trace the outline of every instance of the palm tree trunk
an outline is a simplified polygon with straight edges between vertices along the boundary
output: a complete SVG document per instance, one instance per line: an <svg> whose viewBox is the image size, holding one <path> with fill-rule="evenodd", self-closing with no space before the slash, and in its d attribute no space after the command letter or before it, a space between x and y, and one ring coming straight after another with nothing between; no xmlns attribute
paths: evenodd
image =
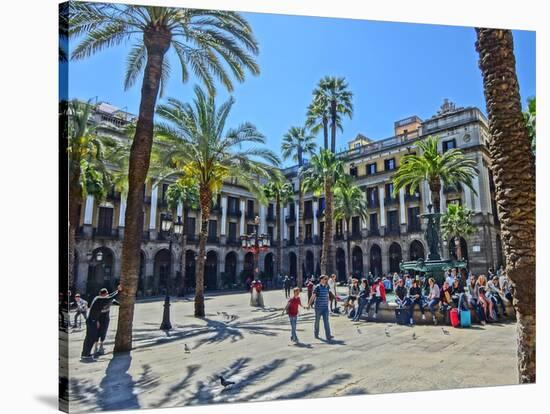
<svg viewBox="0 0 550 414"><path fill-rule="evenodd" d="M298 226L298 270L297 285L301 288L303 285L304 276L303 267L304 256L303 239L303 230L304 214L303 210L304 206L304 199L303 192L301 186L301 181L299 178L298 182L299 186L299 203Z"/></svg>
<svg viewBox="0 0 550 414"><path fill-rule="evenodd" d="M324 145L324 149L327 150L329 149L328 129L328 120L325 116L323 119L323 127Z"/></svg>
<svg viewBox="0 0 550 414"><path fill-rule="evenodd" d="M180 267L181 267L181 278L182 276L181 288L182 296L185 296L185 287L186 257L187 232L186 225L187 224L188 208L184 205L183 212L183 219L182 217L184 229L182 236L181 245L181 251L182 251Z"/></svg>
<svg viewBox="0 0 550 414"><path fill-rule="evenodd" d="M331 150L334 154L336 151L336 138L337 116L337 111L336 100L332 100L331 103Z"/></svg>
<svg viewBox="0 0 550 414"><path fill-rule="evenodd" d="M278 195L276 198L276 206L277 228L277 273L278 275L282 273L282 232L281 225L282 227L281 208L281 203L280 198Z"/></svg>
<svg viewBox="0 0 550 414"><path fill-rule="evenodd" d="M348 277L352 275L352 269L351 250L351 244L350 237L349 224L350 226L349 218L346 218L346 237L347 259L346 279L346 281Z"/></svg>
<svg viewBox="0 0 550 414"><path fill-rule="evenodd" d="M321 273L324 275L328 275L332 273L334 264L334 259L332 254L333 234L333 207L332 188L332 184L329 179L325 179L324 184L324 189L326 201L326 204L324 212L325 219L321 260Z"/></svg>
<svg viewBox="0 0 550 414"><path fill-rule="evenodd" d="M141 98L135 135L131 147L129 159L128 186L127 206L125 216L125 231L122 250L120 282L123 287L119 300L120 304L117 333L116 332L114 352L129 352L132 348L132 333L135 299L139 275L139 265L142 230L143 188L149 167L151 150L153 139L153 119L159 90L164 56L170 45L171 36L169 32L162 32L150 30L144 33L144 42L147 49L147 59L141 91Z"/></svg>
<svg viewBox="0 0 550 414"><path fill-rule="evenodd" d="M194 317L205 317L204 294L204 277L206 253L206 246L208 225L212 195L210 189L201 185L200 192L201 220L201 225L199 237L199 249L196 274L195 304Z"/></svg>
<svg viewBox="0 0 550 414"><path fill-rule="evenodd" d="M495 196L506 260L506 272L514 286L514 307L516 311L518 339L518 359L519 379L520 383L533 383L536 379L536 263L535 259L536 239L535 163L521 109L521 101L516 73L512 34L510 30L487 29L476 28L477 37L476 48L480 56L479 65L482 73L489 123L490 136L489 149L492 160L492 168L496 189Z"/></svg>

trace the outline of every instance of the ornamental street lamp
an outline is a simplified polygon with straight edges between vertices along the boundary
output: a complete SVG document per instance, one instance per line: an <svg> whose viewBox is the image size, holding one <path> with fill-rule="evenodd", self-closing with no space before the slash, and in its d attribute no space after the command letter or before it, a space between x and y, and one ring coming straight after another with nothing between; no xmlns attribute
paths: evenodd
<svg viewBox="0 0 550 414"><path fill-rule="evenodd" d="M259 234L260 217L256 216L254 220L254 224L255 228L254 232L250 234L241 236L241 247L248 252L253 253L254 263L254 279L257 280L258 276L259 269L258 264L259 256L260 252L266 251L270 248L271 242L270 236L267 234Z"/></svg>
<svg viewBox="0 0 550 414"><path fill-rule="evenodd" d="M160 329L166 331L171 330L172 326L170 320L170 294L172 270L172 246L174 241L178 241L183 232L183 223L181 222L181 218L179 215L177 222L173 222L171 214L164 214L161 218L161 230L166 238L169 240L169 248L170 258L169 269L166 288L166 294L164 304L163 317Z"/></svg>

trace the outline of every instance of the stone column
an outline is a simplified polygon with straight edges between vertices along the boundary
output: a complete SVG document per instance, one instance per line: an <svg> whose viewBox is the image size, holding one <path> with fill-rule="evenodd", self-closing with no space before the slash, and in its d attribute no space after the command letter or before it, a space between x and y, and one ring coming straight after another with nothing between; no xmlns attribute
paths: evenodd
<svg viewBox="0 0 550 414"><path fill-rule="evenodd" d="M405 189L401 188L399 192L400 213L400 223L402 224L406 224L406 215L405 196Z"/></svg>
<svg viewBox="0 0 550 414"><path fill-rule="evenodd" d="M480 190L480 187L479 176L476 176L473 181L473 183L474 189L477 194L473 194L474 200L474 211L477 212L481 212Z"/></svg>
<svg viewBox="0 0 550 414"><path fill-rule="evenodd" d="M265 234L267 233L266 212L266 206L262 204L260 204L259 212L260 220L260 232L261 234Z"/></svg>
<svg viewBox="0 0 550 414"><path fill-rule="evenodd" d="M440 194L440 212L443 213L446 211L446 197L443 186L443 182L441 185Z"/></svg>
<svg viewBox="0 0 550 414"><path fill-rule="evenodd" d="M220 228L220 241L223 245L224 244L226 243L227 221L227 196L222 196L221 199L221 206L222 212Z"/></svg>
<svg viewBox="0 0 550 414"><path fill-rule="evenodd" d="M158 189L158 185L154 185L152 189L151 197L150 214L149 228L150 234L150 239L155 241L157 234L157 207Z"/></svg>
<svg viewBox="0 0 550 414"><path fill-rule="evenodd" d="M299 227L301 223L299 221L299 212L300 206L298 201L296 201L295 204L295 213L296 219L295 224L296 222L295 229L295 239L298 240L299 228Z"/></svg>
<svg viewBox="0 0 550 414"><path fill-rule="evenodd" d="M428 212L428 204L432 204L431 193L429 186L427 181L424 181L422 187L423 191L422 192L422 198L423 202L424 212Z"/></svg>
<svg viewBox="0 0 550 414"><path fill-rule="evenodd" d="M245 227L245 200L240 200L240 209L241 213L240 226L240 235L244 235L246 230Z"/></svg>
<svg viewBox="0 0 550 414"><path fill-rule="evenodd" d="M380 205L379 210L380 218L381 236L385 230L386 223L385 208L385 188L383 184L382 186L378 188L379 192L379 203Z"/></svg>
<svg viewBox="0 0 550 414"><path fill-rule="evenodd" d="M317 215L318 207L318 200L314 200L313 203L313 235L315 239L318 235L318 219Z"/></svg>
<svg viewBox="0 0 550 414"><path fill-rule="evenodd" d="M74 283L76 288L76 292L81 293L93 294L95 296L96 293L92 292L86 292L86 287L87 283L89 266L89 262L86 254L79 255L77 270Z"/></svg>
<svg viewBox="0 0 550 414"><path fill-rule="evenodd" d="M283 238L284 240L288 240L288 226L286 223L286 217L288 210L288 208L287 207L283 207L282 210L282 216L281 220L283 228Z"/></svg>
<svg viewBox="0 0 550 414"><path fill-rule="evenodd" d="M84 220L83 224L84 232L85 236L91 237L92 233L93 218L94 206L94 196L88 195L86 199L84 213Z"/></svg>
<svg viewBox="0 0 550 414"><path fill-rule="evenodd" d="M471 210L473 209L472 204L472 193L469 187L465 186L464 187L464 204L467 209Z"/></svg>

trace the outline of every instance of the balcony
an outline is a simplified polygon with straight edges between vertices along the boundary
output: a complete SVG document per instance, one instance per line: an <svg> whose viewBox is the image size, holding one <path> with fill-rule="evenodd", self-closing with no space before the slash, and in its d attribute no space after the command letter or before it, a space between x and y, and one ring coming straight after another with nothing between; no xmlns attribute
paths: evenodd
<svg viewBox="0 0 550 414"><path fill-rule="evenodd" d="M355 231L350 234L350 239L353 240L360 240L362 239L362 235L360 231Z"/></svg>
<svg viewBox="0 0 550 414"><path fill-rule="evenodd" d="M380 236L380 233L379 228L373 228L368 230L368 236Z"/></svg>
<svg viewBox="0 0 550 414"><path fill-rule="evenodd" d="M292 223L296 221L296 215L293 213L290 214L285 217L286 224L291 223Z"/></svg>
<svg viewBox="0 0 550 414"><path fill-rule="evenodd" d="M228 217L233 217L240 218L242 214L242 213L240 210L236 209L228 209L227 214Z"/></svg>
<svg viewBox="0 0 550 414"><path fill-rule="evenodd" d="M157 199L157 207L160 208L166 208L168 207L168 203L166 199L162 198L158 198L160 199Z"/></svg>
<svg viewBox="0 0 550 414"><path fill-rule="evenodd" d="M344 235L342 234L335 234L334 237L334 241L340 241L344 239Z"/></svg>
<svg viewBox="0 0 550 414"><path fill-rule="evenodd" d="M216 205L211 207L210 214L215 215L221 215L223 211L222 212L222 207L218 205Z"/></svg>
<svg viewBox="0 0 550 414"><path fill-rule="evenodd" d="M199 235L197 234L188 234L186 237L187 244L188 243L193 244L197 244L199 241Z"/></svg>
<svg viewBox="0 0 550 414"><path fill-rule="evenodd" d="M226 240L226 245L233 246L237 246L241 245L241 241L234 235L229 235Z"/></svg>
<svg viewBox="0 0 550 414"><path fill-rule="evenodd" d="M113 239L117 239L119 236L119 232L118 228L114 229L110 228L93 228L92 237L95 238Z"/></svg>
<svg viewBox="0 0 550 414"><path fill-rule="evenodd" d="M324 215L324 208L319 208L316 212L317 219L318 218L322 218Z"/></svg>
<svg viewBox="0 0 550 414"><path fill-rule="evenodd" d="M399 227L387 227L385 235L399 235L401 234L400 229Z"/></svg>
<svg viewBox="0 0 550 414"><path fill-rule="evenodd" d="M370 208L379 208L379 200L377 199L375 200L367 200L367 207Z"/></svg>
<svg viewBox="0 0 550 414"><path fill-rule="evenodd" d="M273 212L268 212L268 214L266 216L266 221L269 222L275 222L276 220L276 218Z"/></svg>
<svg viewBox="0 0 550 414"><path fill-rule="evenodd" d="M406 192L405 195L405 200L408 201L420 201L421 197L419 192L414 193L416 194L411 195L410 193Z"/></svg>
<svg viewBox="0 0 550 414"><path fill-rule="evenodd" d="M410 233L415 233L422 232L421 226L420 223L414 223L408 225L407 230Z"/></svg>
<svg viewBox="0 0 550 414"><path fill-rule="evenodd" d="M312 219L313 217L313 210L311 209L306 209L304 212L304 219Z"/></svg>
<svg viewBox="0 0 550 414"><path fill-rule="evenodd" d="M305 237L304 240L304 244L309 245L313 244L313 238L311 237Z"/></svg>
<svg viewBox="0 0 550 414"><path fill-rule="evenodd" d="M254 220L259 214L257 212L251 211L246 211L245 218L248 220Z"/></svg>
<svg viewBox="0 0 550 414"><path fill-rule="evenodd" d="M384 200L385 206L394 205L398 203L399 203L399 199L396 197L386 197Z"/></svg>
<svg viewBox="0 0 550 414"><path fill-rule="evenodd" d="M150 239L150 235L149 231L142 231L142 241L148 241Z"/></svg>
<svg viewBox="0 0 550 414"><path fill-rule="evenodd" d="M220 240L218 236L216 235L208 235L207 238L207 243L214 244L219 244Z"/></svg>
<svg viewBox="0 0 550 414"><path fill-rule="evenodd" d="M290 239L288 240L287 241L287 246L293 246L297 243L295 243L295 239Z"/></svg>

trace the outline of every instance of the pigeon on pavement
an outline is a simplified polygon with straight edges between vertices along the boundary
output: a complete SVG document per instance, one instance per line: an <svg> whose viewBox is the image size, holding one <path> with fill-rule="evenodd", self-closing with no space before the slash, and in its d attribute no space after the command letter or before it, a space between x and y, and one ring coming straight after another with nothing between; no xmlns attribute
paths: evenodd
<svg viewBox="0 0 550 414"><path fill-rule="evenodd" d="M417 338L415 333L413 331L412 338L414 340L418 339Z"/></svg>
<svg viewBox="0 0 550 414"><path fill-rule="evenodd" d="M184 344L184 347L185 353L190 353L190 349L188 345L186 344Z"/></svg>
<svg viewBox="0 0 550 414"><path fill-rule="evenodd" d="M220 382L221 384L224 388L235 384L235 382L229 381L225 379L222 375L219 376Z"/></svg>
<svg viewBox="0 0 550 414"><path fill-rule="evenodd" d="M390 337L390 334L388 329L386 327L385 332L386 336L389 337Z"/></svg>
<svg viewBox="0 0 550 414"><path fill-rule="evenodd" d="M450 332L446 330L442 327L441 329L442 329L443 334L448 335L450 334Z"/></svg>

